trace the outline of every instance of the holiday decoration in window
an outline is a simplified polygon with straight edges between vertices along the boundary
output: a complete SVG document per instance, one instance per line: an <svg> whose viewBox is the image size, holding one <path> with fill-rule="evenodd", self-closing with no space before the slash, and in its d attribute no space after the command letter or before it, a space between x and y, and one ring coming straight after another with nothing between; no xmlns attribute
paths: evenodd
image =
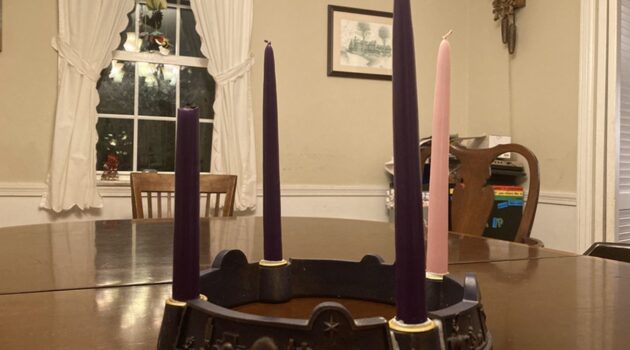
<svg viewBox="0 0 630 350"><path fill-rule="evenodd" d="M141 39L144 41L143 45L146 50L151 52L156 51L164 55L168 55L171 50L171 45L169 40L165 34L160 30L162 26L162 22L164 18L163 10L167 9L167 5L166 0L148 0L146 3L147 12L142 14L141 18L143 31L140 34Z"/></svg>
<svg viewBox="0 0 630 350"><path fill-rule="evenodd" d="M101 176L101 180L107 180L109 181L118 180L118 170L120 162L120 157L129 155L127 150L132 144L132 140L128 135L124 129L118 133L108 133L101 138L97 147L105 148L105 153L107 154L106 159L103 165L103 172Z"/></svg>

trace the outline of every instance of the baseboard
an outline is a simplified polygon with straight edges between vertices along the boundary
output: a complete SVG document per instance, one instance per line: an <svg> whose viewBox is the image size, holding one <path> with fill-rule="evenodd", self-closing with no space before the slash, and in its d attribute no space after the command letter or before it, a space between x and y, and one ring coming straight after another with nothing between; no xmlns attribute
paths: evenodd
<svg viewBox="0 0 630 350"><path fill-rule="evenodd" d="M281 187L281 196L284 197L385 197L388 186L368 185L345 186L335 185L285 185ZM259 186L257 189L257 196L262 197L263 193L263 189Z"/></svg>
<svg viewBox="0 0 630 350"><path fill-rule="evenodd" d="M299 185L294 184L281 186L281 197L385 197L388 187L379 185ZM41 197L46 190L46 185L43 183L32 183L0 182L0 197ZM568 192L556 192L546 191L539 194L539 203L546 204L570 206L576 206L576 194ZM102 183L98 185L98 190L101 195L105 197L130 197L129 183ZM262 187L257 187L257 197L262 197L263 193Z"/></svg>
<svg viewBox="0 0 630 350"><path fill-rule="evenodd" d="M330 217L377 221L389 221L389 215L385 205L387 186L369 185L284 185L281 190L283 216ZM82 212L75 209L61 214L57 214L38 208L40 199L46 188L44 183L0 183L0 227L65 221L127 219L131 218L131 209L129 184L99 184L99 191L104 198L104 208ZM547 247L565 250L574 251L576 244L575 226L576 198L575 193L553 192L542 192L539 197L539 204L532 236L543 240ZM262 215L262 189L258 187L257 196L258 210L249 214Z"/></svg>
<svg viewBox="0 0 630 350"><path fill-rule="evenodd" d="M286 197L385 197L385 193L388 188L387 186L371 185L355 185L351 186L331 185L283 185L281 188L281 196ZM43 183L0 182L0 197L41 197L46 190L46 185ZM129 182L100 182L98 186L98 192L104 197L130 197ZM263 193L263 189L260 185L257 189L257 197L262 197Z"/></svg>
<svg viewBox="0 0 630 350"><path fill-rule="evenodd" d="M539 195L539 204L561 205L564 206L571 206L575 207L577 204L576 194L567 192L541 192Z"/></svg>
<svg viewBox="0 0 630 350"><path fill-rule="evenodd" d="M0 197L41 197L46 190L46 185L43 183L28 183L6 182L0 182Z"/></svg>

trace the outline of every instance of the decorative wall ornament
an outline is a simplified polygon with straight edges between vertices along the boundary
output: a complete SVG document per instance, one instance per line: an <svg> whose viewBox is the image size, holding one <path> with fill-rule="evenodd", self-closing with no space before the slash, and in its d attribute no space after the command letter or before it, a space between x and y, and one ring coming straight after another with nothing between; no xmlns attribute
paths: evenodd
<svg viewBox="0 0 630 350"><path fill-rule="evenodd" d="M517 10L526 6L526 0L493 0L492 4L493 8L494 18L495 21L501 20L501 34L503 43L507 44L508 50L510 54L513 54L515 50L516 40L516 10Z"/></svg>

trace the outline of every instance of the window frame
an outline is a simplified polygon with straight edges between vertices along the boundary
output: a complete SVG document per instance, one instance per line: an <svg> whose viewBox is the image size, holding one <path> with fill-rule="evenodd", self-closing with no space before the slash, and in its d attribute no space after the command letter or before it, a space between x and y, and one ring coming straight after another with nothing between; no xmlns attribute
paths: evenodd
<svg viewBox="0 0 630 350"><path fill-rule="evenodd" d="M133 120L133 149L132 170L118 171L118 180L101 180L102 170L99 163L96 167L97 185L111 185L116 183L129 184L130 172L142 171L137 169L138 157L138 128L140 120L167 121L175 123L175 131L177 127L176 116L151 116L139 114L139 91L140 87L139 63L146 63L170 65L178 66L175 94L175 109L180 108L180 75L182 67L191 67L207 69L208 61L205 57L179 56L181 43L180 39L181 31L181 9L192 11L191 6L182 4L180 0L175 3L168 2L166 7L176 9L175 52L171 55L163 55L157 52L136 52L116 49L112 53L112 61L119 61L134 62L134 85L133 114L97 113L97 119L102 118L129 120ZM141 6L146 4L144 0L136 0L133 11L135 18L135 33L139 33ZM214 117L209 118L200 118L200 123L214 124ZM173 173L173 171L159 171L163 173Z"/></svg>

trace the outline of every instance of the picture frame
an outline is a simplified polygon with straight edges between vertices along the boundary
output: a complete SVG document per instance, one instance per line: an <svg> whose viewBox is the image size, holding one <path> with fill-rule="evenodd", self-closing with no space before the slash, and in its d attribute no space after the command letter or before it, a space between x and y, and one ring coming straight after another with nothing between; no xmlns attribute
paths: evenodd
<svg viewBox="0 0 630 350"><path fill-rule="evenodd" d="M346 7L333 5L328 5L328 25L327 76L388 80L392 80L392 56L393 14L388 12Z"/></svg>

